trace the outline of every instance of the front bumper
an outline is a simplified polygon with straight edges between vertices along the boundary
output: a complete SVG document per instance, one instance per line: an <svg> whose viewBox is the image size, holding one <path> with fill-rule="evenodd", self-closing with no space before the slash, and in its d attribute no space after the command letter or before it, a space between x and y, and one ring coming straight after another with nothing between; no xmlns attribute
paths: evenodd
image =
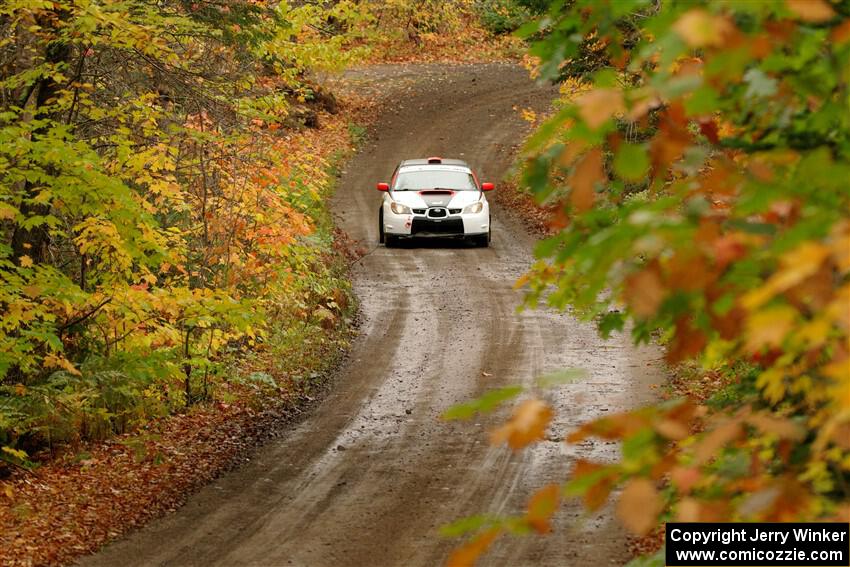
<svg viewBox="0 0 850 567"><path fill-rule="evenodd" d="M464 213L452 214L442 218L430 218L425 214L410 214L398 215L392 212L389 208L385 206L383 216L385 234L400 237L434 237L467 236L486 234L490 229L489 211L486 206L480 213Z"/></svg>

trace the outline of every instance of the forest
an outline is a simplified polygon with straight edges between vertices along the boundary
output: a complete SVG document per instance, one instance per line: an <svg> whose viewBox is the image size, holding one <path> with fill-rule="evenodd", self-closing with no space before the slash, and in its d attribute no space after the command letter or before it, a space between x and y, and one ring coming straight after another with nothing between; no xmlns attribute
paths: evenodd
<svg viewBox="0 0 850 567"><path fill-rule="evenodd" d="M533 261L514 285L525 310L557 310L593 324L602 338L627 333L634 343L660 345L670 375L656 404L602 415L566 433L562 442L576 446L590 439L617 442L622 450L614 462L575 458L568 476L536 489L522 510L503 515L479 514L474 504L443 532L457 539L447 565L474 565L496 542L549 533L561 507L576 500L591 514L609 505L631 535L633 565L664 565L663 528L665 521L848 521L850 509L850 2L843 0L678 1L674 0L292 0L1 0L0 15L0 519L9 564L63 564L156 515L143 500L109 516L103 525L41 540L34 534L59 521L26 486L38 481L70 497L72 475L89 474L89 484L124 474L101 455L120 450L150 474L202 426L221 433L202 443L204 459L191 478L175 473L164 508L223 472L238 451L226 440L296 414L327 388L326 381L358 341L358 304L351 268L371 251L338 228L330 206L346 163L366 142L380 105L362 96L333 91L325 79L351 69L508 61L524 66L535 81L558 89L548 111L539 115L514 103L533 131L519 145L501 202L540 225ZM521 453L546 440L557 411L545 391L582 378L577 370L564 372L539 387L508 385L461 401L442 415L447 422L506 411L488 442Z"/></svg>

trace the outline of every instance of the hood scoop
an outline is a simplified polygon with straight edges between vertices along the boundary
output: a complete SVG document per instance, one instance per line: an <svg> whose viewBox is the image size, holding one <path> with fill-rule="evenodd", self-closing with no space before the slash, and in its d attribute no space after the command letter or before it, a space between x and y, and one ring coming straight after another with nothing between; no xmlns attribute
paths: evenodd
<svg viewBox="0 0 850 567"><path fill-rule="evenodd" d="M426 190L420 191L420 195L428 207L441 206L446 206L451 201L454 191L448 190Z"/></svg>

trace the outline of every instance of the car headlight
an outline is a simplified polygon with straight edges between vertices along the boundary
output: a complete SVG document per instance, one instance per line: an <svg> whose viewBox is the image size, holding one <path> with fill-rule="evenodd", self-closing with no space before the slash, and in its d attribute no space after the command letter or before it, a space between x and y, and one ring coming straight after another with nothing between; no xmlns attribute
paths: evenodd
<svg viewBox="0 0 850 567"><path fill-rule="evenodd" d="M394 201L393 201L390 207L393 213L398 214L410 214L411 210L409 207Z"/></svg>
<svg viewBox="0 0 850 567"><path fill-rule="evenodd" d="M482 211L483 207L483 202L479 201L465 207L463 210L464 213L478 213Z"/></svg>

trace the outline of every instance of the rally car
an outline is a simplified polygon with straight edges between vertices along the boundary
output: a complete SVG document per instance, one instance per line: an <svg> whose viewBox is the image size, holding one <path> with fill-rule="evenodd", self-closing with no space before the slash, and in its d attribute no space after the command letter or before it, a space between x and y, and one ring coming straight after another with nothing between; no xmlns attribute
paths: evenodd
<svg viewBox="0 0 850 567"><path fill-rule="evenodd" d="M384 193L379 213L379 241L390 248L400 239L422 237L458 237L470 240L480 246L488 247L491 236L489 204L483 192L494 190L493 183L480 183L468 164L461 160L431 157L424 159L412 159L403 161L397 166L389 183L378 183L376 188Z"/></svg>

